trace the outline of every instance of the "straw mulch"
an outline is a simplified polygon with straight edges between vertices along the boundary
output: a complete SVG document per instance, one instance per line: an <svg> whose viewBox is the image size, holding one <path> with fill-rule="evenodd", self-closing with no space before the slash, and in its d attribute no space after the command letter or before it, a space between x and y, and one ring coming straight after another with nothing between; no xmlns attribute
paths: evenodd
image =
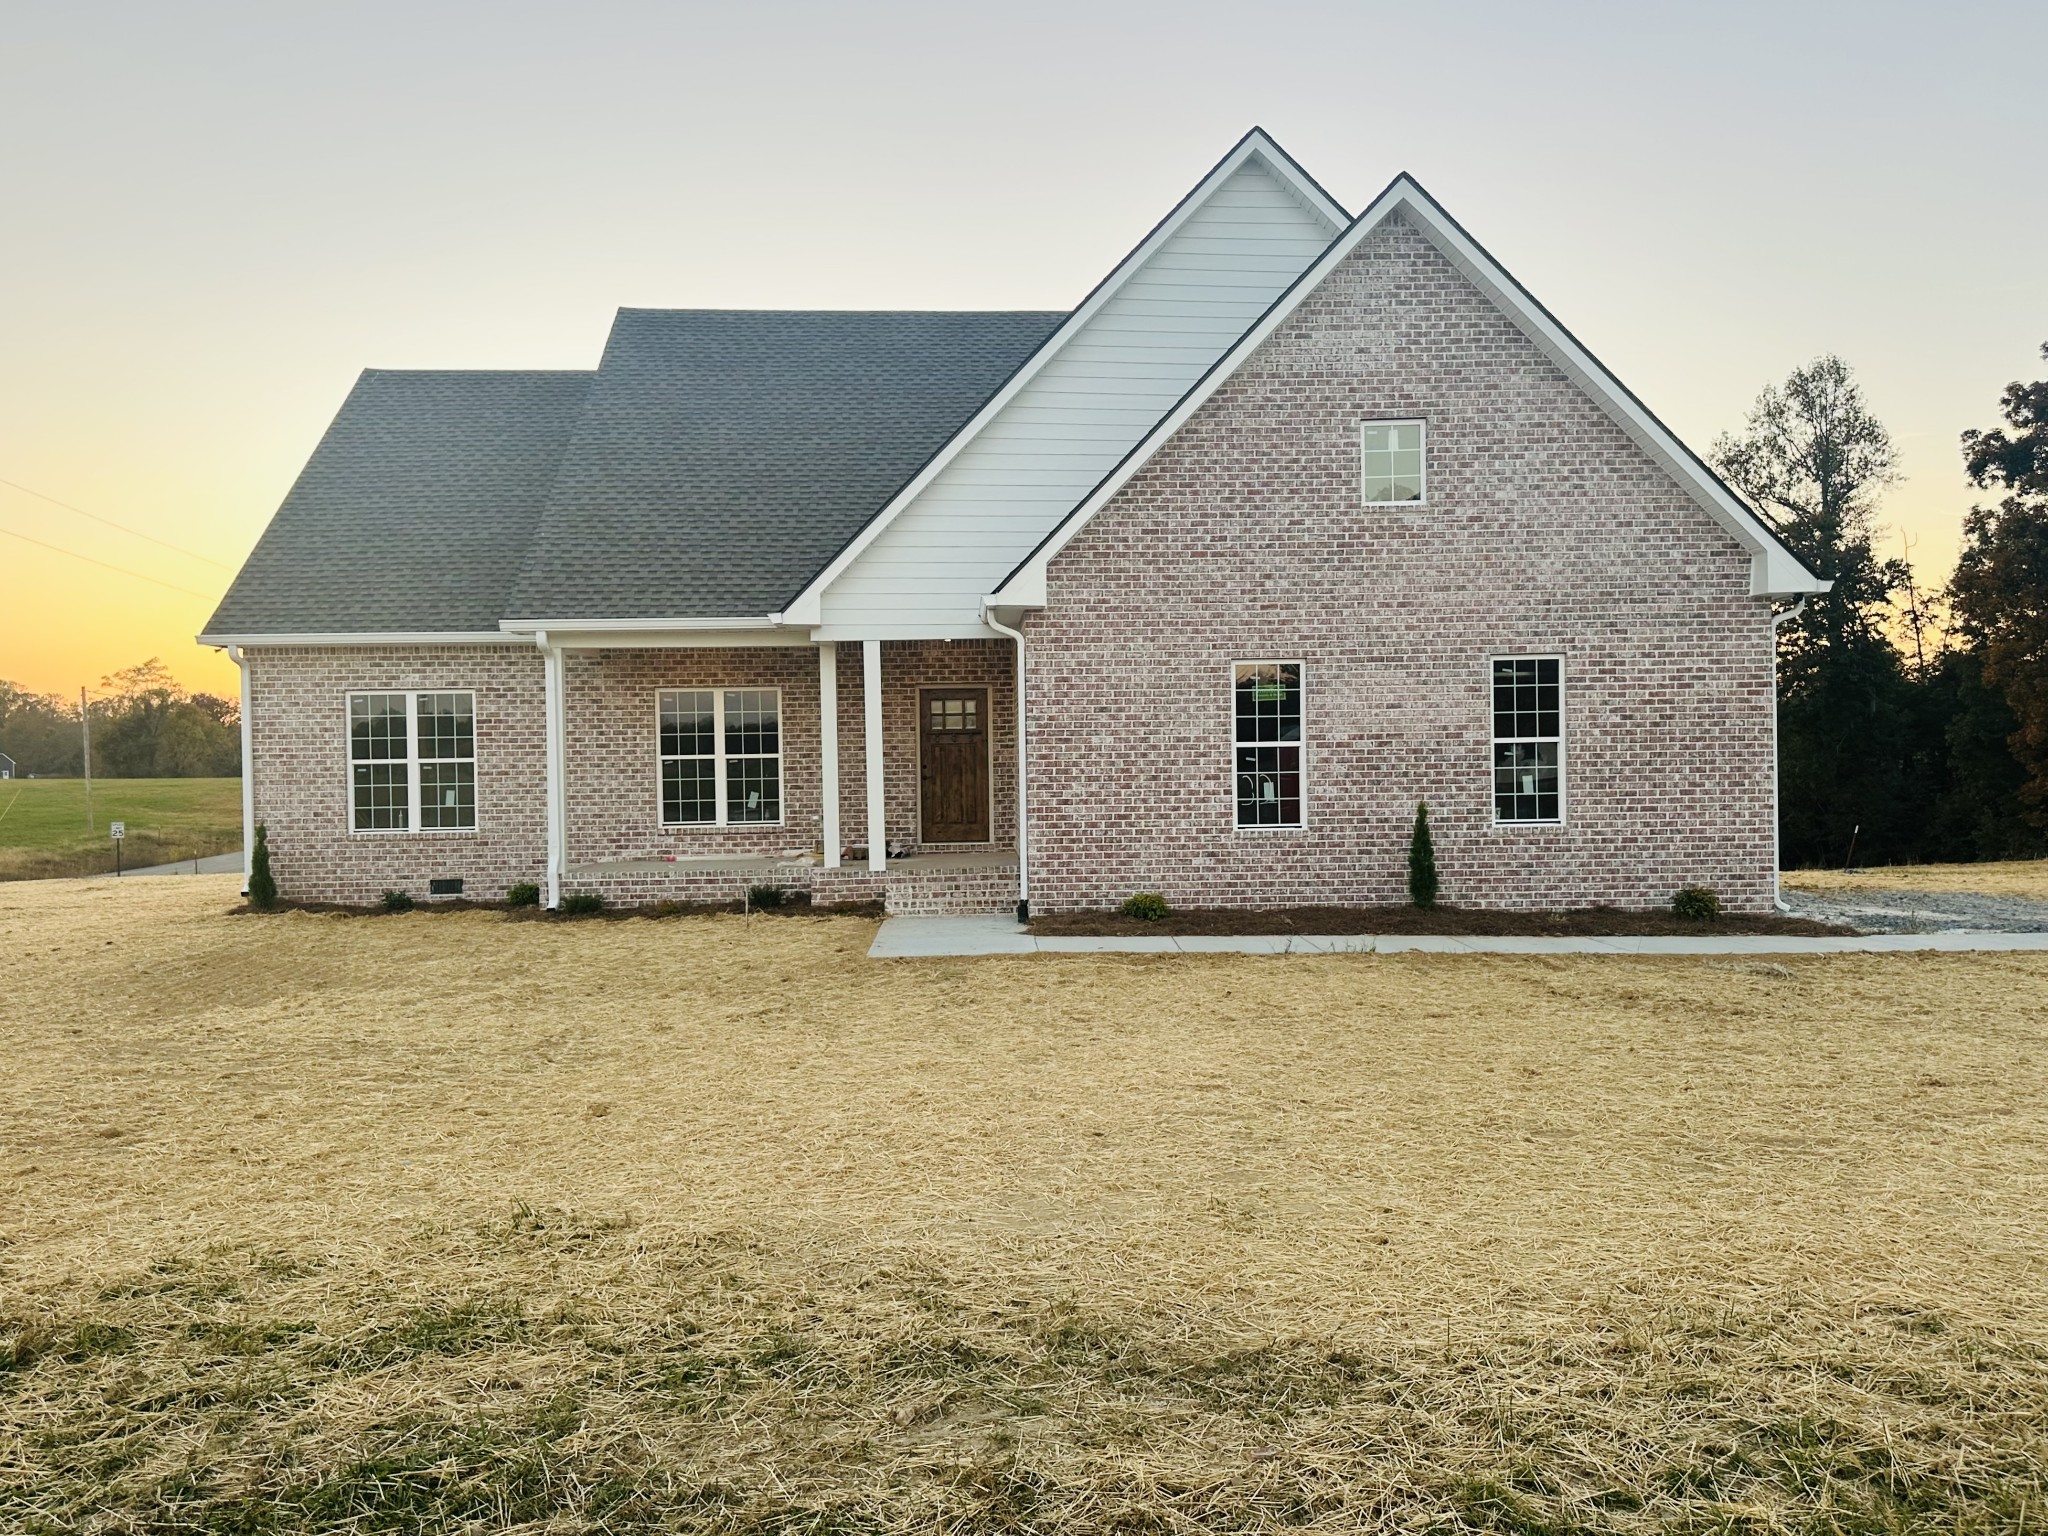
<svg viewBox="0 0 2048 1536"><path fill-rule="evenodd" d="M1970 864L1941 864L1886 866L1851 870L1796 870L1783 873L1785 887L1820 892L1840 890L1906 890L1937 893L1975 894L2048 901L2048 860L2021 860Z"/></svg>
<svg viewBox="0 0 2048 1536"><path fill-rule="evenodd" d="M770 916L525 924L491 913L231 916L232 878L0 887L0 1530L57 1532L490 1531L2021 1531L2048 1523L2048 964L2032 956L1866 956L1765 963L1605 957L1072 957L870 963L865 920Z"/></svg>

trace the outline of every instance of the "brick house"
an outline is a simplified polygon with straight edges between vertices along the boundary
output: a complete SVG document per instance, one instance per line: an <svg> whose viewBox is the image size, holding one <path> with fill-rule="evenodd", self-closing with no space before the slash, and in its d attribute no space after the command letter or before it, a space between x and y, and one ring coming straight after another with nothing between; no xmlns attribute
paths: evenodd
<svg viewBox="0 0 2048 1536"><path fill-rule="evenodd" d="M1769 529L1405 175L1354 218L1255 129L1070 313L621 311L594 372L365 372L202 636L242 666L246 820L263 822L285 896L363 902L386 890L495 897L517 882L631 903L727 897L762 884L914 911L1100 908L1147 889L1189 906L1399 901L1415 803L1430 804L1446 902L1520 908L1663 905L1682 884L1713 885L1734 911L1767 911L1776 893L1773 603L1823 589Z"/></svg>

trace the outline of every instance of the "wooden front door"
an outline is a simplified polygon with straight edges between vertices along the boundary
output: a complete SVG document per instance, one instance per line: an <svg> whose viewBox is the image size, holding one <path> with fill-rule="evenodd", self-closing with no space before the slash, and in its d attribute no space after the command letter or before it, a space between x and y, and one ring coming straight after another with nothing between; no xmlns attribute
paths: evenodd
<svg viewBox="0 0 2048 1536"><path fill-rule="evenodd" d="M927 688L920 691L920 728L921 842L928 843L990 841L988 693L985 688Z"/></svg>

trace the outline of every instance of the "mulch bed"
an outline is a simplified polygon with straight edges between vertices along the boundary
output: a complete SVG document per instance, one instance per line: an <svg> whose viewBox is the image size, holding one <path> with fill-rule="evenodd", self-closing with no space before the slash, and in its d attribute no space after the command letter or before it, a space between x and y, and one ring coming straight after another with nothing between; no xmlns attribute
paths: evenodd
<svg viewBox="0 0 2048 1536"><path fill-rule="evenodd" d="M881 901L814 905L806 893L791 893L775 906L751 904L744 907L738 899L719 902L660 901L638 905L608 905L599 912L570 913L553 911L534 905L513 907L503 902L463 898L416 898L411 907L393 910L378 904L362 905L281 899L265 913L244 903L228 908L230 915L260 916L292 911L352 917L379 917L405 914L490 911L502 913L508 920L552 922L740 914L744 911L755 916L880 918L885 914Z"/></svg>
<svg viewBox="0 0 2048 1536"><path fill-rule="evenodd" d="M1571 937L1749 935L1840 936L1855 934L1853 929L1785 915L1728 915L1706 922L1680 920L1667 912L1597 908L1555 912L1510 912L1439 906L1425 910L1405 904L1361 908L1315 907L1257 910L1185 909L1153 922L1103 911L1034 915L1027 930L1039 936L1178 936L1317 935L1548 936Z"/></svg>

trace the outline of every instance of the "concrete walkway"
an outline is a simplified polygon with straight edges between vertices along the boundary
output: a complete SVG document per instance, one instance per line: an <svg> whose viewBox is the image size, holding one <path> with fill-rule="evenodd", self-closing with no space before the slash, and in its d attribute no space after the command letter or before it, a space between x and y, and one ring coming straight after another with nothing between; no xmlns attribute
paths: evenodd
<svg viewBox="0 0 2048 1536"><path fill-rule="evenodd" d="M1129 953L1341 954L1346 953L1571 954L1767 956L1857 953L2011 951L2048 952L2048 933L1974 932L1961 931L1822 937L1743 935L1585 937L1318 936L1060 937L1030 935L1007 916L891 917L883 923L868 953L872 959L1026 954Z"/></svg>

